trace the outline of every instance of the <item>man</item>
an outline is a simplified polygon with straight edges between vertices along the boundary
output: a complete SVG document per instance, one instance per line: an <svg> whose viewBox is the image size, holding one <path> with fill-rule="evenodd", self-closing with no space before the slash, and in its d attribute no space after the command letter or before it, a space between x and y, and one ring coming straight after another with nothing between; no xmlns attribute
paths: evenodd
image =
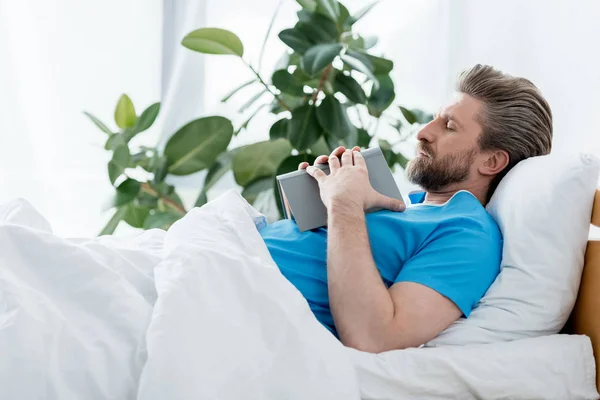
<svg viewBox="0 0 600 400"><path fill-rule="evenodd" d="M400 201L380 195L370 186L364 160L357 148L349 150L338 148L329 156L319 156L315 163L330 163L330 176L304 162L299 166L318 181L321 197L328 210L328 228L300 233L292 220L280 221L264 228L260 232L281 272L302 293L318 320L348 346L374 353L422 345L432 339L461 316L467 317L497 276L501 258L502 238L497 226L484 208L502 177L515 165L525 158L547 154L551 151L552 119L550 107L535 86L528 80L507 75L489 66L478 65L460 75L454 100L418 133L417 157L409 163L406 172L409 179L425 191L418 196L411 196L413 205L407 208ZM365 215L364 210L376 206L390 209Z"/></svg>

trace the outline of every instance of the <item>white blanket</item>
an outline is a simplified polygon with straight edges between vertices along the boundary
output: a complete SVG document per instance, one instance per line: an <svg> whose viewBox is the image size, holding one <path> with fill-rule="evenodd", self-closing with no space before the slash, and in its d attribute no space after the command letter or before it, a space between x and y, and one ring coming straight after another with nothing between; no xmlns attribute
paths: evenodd
<svg viewBox="0 0 600 400"><path fill-rule="evenodd" d="M317 322L299 292L280 274L255 227L265 220L233 190L201 208L193 210L166 233L154 229L133 238L63 239L52 234L48 224L27 202L19 201L0 207L0 399L295 399L424 398L503 398L515 388L514 382L500 383L493 378L528 371L534 363L520 363L517 356L533 348L540 372L526 375L533 382L523 398L556 398L557 392L571 398L595 398L594 367L589 339L582 337L556 337L553 342L506 343L482 348L487 357L477 361L475 349L411 349L376 356L347 349ZM568 360L558 364L556 353Z"/></svg>

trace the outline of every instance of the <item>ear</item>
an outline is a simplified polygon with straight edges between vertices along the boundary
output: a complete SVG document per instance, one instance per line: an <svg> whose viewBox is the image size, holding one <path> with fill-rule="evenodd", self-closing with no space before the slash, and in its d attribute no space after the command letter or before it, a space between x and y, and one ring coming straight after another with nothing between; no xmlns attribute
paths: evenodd
<svg viewBox="0 0 600 400"><path fill-rule="evenodd" d="M480 174L488 176L493 176L498 174L508 166L510 158L507 152L503 150L496 150L494 151L486 152L487 157L483 163L480 166L478 170Z"/></svg>

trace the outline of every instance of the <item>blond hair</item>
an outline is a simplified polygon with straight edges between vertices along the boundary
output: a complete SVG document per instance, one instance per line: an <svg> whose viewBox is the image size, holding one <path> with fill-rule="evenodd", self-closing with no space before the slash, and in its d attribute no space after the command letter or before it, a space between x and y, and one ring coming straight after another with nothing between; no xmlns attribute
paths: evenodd
<svg viewBox="0 0 600 400"><path fill-rule="evenodd" d="M457 91L467 94L482 102L482 111L478 117L478 121L482 127L482 133L479 139L480 150L505 150L509 156L509 164L503 171L494 178L488 191L488 201L501 179L519 162L526 158L548 154L551 150L553 132L551 108L539 90L532 82L524 78L516 77L506 74L490 66L479 64L461 73L457 85Z"/></svg>

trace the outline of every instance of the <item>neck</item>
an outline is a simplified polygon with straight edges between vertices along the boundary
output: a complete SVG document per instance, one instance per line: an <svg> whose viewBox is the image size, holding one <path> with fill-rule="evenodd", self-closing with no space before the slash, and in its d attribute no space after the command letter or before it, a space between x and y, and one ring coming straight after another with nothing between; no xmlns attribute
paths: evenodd
<svg viewBox="0 0 600 400"><path fill-rule="evenodd" d="M468 191L472 194L484 205L486 204L486 199L488 186L484 182L480 183L467 183L463 182L463 183L451 185L438 191L427 191L424 203L427 204L442 204L447 202L453 195L459 191L464 190Z"/></svg>

